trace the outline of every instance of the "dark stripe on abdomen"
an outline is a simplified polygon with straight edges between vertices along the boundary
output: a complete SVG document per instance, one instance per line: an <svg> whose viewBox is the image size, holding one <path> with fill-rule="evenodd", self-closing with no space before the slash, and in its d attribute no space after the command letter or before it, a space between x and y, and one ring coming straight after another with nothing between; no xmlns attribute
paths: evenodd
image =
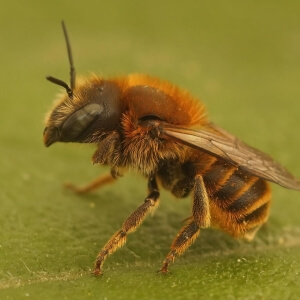
<svg viewBox="0 0 300 300"><path fill-rule="evenodd" d="M258 178L256 182L237 199L230 205L228 206L228 210L235 212L237 212L245 209L250 207L265 194L268 189L267 183L262 179Z"/></svg>
<svg viewBox="0 0 300 300"><path fill-rule="evenodd" d="M215 193L218 189L222 187L224 181L228 178L226 177L231 176L232 172L234 172L235 167L229 164L225 163L221 160L217 160L209 169L203 176L203 180L207 189L211 195L212 194Z"/></svg>
<svg viewBox="0 0 300 300"><path fill-rule="evenodd" d="M238 170L236 170L226 182L222 187L222 188L217 191L213 196L214 199L219 200L223 202L224 201L227 203L231 203L234 199L234 197L247 183L251 177L251 176L242 172Z"/></svg>
<svg viewBox="0 0 300 300"><path fill-rule="evenodd" d="M252 212L245 216L237 220L238 223L245 223L243 222L250 223L255 223L256 221L260 221L261 219L267 215L270 203L269 200L268 202L259 207Z"/></svg>

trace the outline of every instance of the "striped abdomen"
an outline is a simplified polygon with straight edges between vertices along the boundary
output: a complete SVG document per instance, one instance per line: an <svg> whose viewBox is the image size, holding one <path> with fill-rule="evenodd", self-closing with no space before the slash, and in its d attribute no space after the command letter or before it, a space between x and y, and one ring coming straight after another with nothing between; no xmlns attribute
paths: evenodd
<svg viewBox="0 0 300 300"><path fill-rule="evenodd" d="M204 182L208 192L210 200L210 207L212 222L225 231L236 237L252 238L253 233L267 220L271 195L270 189L268 183L264 180L254 176L236 167L226 163L222 160L213 158L210 167L204 172L203 176Z"/></svg>

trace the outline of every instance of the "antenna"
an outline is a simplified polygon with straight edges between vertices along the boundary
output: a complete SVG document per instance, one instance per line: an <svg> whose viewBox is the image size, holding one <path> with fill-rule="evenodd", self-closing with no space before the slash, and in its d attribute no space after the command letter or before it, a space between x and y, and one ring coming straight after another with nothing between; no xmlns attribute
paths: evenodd
<svg viewBox="0 0 300 300"><path fill-rule="evenodd" d="M53 83L63 87L67 90L66 91L70 98L74 97L73 96L73 92L71 88L69 87L67 83L61 80L51 76L47 76L46 79Z"/></svg>
<svg viewBox="0 0 300 300"><path fill-rule="evenodd" d="M71 46L68 35L66 27L64 21L62 21L62 26L65 38L67 49L69 61L70 69L70 84L72 91L75 87L75 81L76 73L75 68L73 63L73 59Z"/></svg>
<svg viewBox="0 0 300 300"><path fill-rule="evenodd" d="M51 76L47 76L46 79L53 83L63 87L65 88L68 95L71 99L73 96L73 91L75 87L75 80L76 74L74 66L73 61L71 46L66 28L66 27L63 20L62 22L62 26L66 43L67 47L68 56L70 68L70 86L72 87L69 87L67 83L62 80L56 78Z"/></svg>

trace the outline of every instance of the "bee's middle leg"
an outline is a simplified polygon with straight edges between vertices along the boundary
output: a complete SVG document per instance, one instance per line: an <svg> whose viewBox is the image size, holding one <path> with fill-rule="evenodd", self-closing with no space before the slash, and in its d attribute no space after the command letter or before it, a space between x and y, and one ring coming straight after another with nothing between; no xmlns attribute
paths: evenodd
<svg viewBox="0 0 300 300"><path fill-rule="evenodd" d="M115 233L109 240L99 253L97 257L95 262L95 266L93 274L98 275L102 274L102 268L103 264L107 257L121 247L126 243L127 235L128 234L135 231L141 224L149 213L153 212L157 207L159 203L159 198L160 194L158 188L155 178L149 178L148 185L149 193L143 204L136 209L125 221L122 226L120 230Z"/></svg>

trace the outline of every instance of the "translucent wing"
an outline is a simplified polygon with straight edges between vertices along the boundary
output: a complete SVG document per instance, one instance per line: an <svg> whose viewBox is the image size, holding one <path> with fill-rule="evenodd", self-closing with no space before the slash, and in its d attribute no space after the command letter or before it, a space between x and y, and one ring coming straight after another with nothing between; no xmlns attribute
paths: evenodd
<svg viewBox="0 0 300 300"><path fill-rule="evenodd" d="M163 133L167 136L191 147L196 148L223 159L256 176L261 178L278 184L286 188L297 190L300 190L300 181L291 174L283 167L266 154L256 149L249 146L234 136L212 124L208 125L208 130L197 130L179 127L168 124L163 124Z"/></svg>

